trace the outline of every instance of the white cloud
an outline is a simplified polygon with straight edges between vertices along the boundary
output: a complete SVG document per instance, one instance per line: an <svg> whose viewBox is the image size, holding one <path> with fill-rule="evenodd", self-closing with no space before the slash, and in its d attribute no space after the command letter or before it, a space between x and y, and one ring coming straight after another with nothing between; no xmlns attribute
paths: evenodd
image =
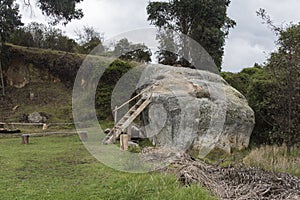
<svg viewBox="0 0 300 200"><path fill-rule="evenodd" d="M223 71L240 71L242 68L252 66L255 62L259 63L263 63L271 52L275 50L275 42L276 38L274 33L268 29L267 25L261 24L262 20L256 16L256 11L263 7L271 17L276 25L280 25L283 23L296 22L300 22L300 12L298 11L300 6L300 1L296 0L288 0L284 1L276 0L257 0L245 1L233 0L228 11L230 17L234 19L237 23L237 26L230 33L230 35L226 42L223 66Z"/></svg>
<svg viewBox="0 0 300 200"><path fill-rule="evenodd" d="M77 20L67 25L66 29L70 35L73 31L77 29L81 29L82 27L87 25L95 27L99 31L105 33L106 37L111 37L118 34L142 27L148 26L146 10L147 1L143 0L105 0L84 0L79 7L82 8L85 15L81 20Z"/></svg>
<svg viewBox="0 0 300 200"><path fill-rule="evenodd" d="M264 46L257 44L252 44L248 41L244 39L240 38L235 38L237 39L232 39L230 43L226 46L227 50L225 53L226 63L230 63L224 67L225 71L238 72L242 68L248 67L252 67L255 63L263 64L266 59L268 55L268 48L267 50ZM232 66L229 64L231 63L235 64Z"/></svg>

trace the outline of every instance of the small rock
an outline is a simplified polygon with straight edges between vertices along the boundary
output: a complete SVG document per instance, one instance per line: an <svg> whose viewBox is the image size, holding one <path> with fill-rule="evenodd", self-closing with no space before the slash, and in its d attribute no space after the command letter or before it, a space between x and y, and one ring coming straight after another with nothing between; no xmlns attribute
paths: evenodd
<svg viewBox="0 0 300 200"><path fill-rule="evenodd" d="M35 113L31 113L28 117L28 121L31 123L43 123L47 122L47 121L50 116L51 115L46 114L48 113L40 112L33 112Z"/></svg>
<svg viewBox="0 0 300 200"><path fill-rule="evenodd" d="M136 147L140 147L139 146L137 143L130 141L128 142L128 146Z"/></svg>

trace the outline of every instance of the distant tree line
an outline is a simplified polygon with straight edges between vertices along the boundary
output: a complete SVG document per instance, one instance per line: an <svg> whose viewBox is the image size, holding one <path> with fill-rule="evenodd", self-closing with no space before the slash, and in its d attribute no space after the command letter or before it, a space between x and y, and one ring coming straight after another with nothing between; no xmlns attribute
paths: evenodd
<svg viewBox="0 0 300 200"><path fill-rule="evenodd" d="M120 59L128 61L146 62L150 62L152 54L150 50L146 45L142 44L134 44L128 41L128 39L124 38L120 40L115 42L113 49L109 50L108 47L103 46L103 36L92 27L84 26L82 31L80 30L76 31L77 39L72 39L67 36L59 29L53 27L49 25L48 26L40 23L33 22L25 26L23 26L16 29L10 34L6 41L13 44L22 46L58 50L74 53L86 54L111 55L117 55Z"/></svg>
<svg viewBox="0 0 300 200"><path fill-rule="evenodd" d="M7 42L17 45L29 47L52 49L65 51L72 52L76 51L76 47L77 43L72 39L68 38L68 37L63 35L62 31L59 29L53 28L52 26L48 26L34 22L32 22L26 26L15 29L7 40Z"/></svg>

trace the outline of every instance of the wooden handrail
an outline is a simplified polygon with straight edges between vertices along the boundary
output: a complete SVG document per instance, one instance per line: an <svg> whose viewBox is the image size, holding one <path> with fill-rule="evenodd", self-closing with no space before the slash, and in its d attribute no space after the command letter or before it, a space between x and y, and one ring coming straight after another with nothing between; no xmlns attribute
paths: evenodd
<svg viewBox="0 0 300 200"><path fill-rule="evenodd" d="M124 107L124 106L128 104L132 101L137 98L144 93L153 87L155 85L151 85L151 86L147 88L135 96L124 103L120 106L119 107L115 106L117 107L112 111L115 112L119 110Z"/></svg>

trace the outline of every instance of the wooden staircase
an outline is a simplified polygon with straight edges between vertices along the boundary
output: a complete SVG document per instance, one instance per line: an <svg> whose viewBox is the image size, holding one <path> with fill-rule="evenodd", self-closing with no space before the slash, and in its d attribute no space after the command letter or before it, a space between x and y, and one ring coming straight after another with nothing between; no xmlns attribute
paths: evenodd
<svg viewBox="0 0 300 200"><path fill-rule="evenodd" d="M120 120L119 122L115 124L114 128L110 131L103 141L103 144L111 144L115 143L116 139L120 136L121 133L125 131L125 130L134 120L146 107L150 104L152 95L150 94L144 94L138 102L132 107L129 110Z"/></svg>

